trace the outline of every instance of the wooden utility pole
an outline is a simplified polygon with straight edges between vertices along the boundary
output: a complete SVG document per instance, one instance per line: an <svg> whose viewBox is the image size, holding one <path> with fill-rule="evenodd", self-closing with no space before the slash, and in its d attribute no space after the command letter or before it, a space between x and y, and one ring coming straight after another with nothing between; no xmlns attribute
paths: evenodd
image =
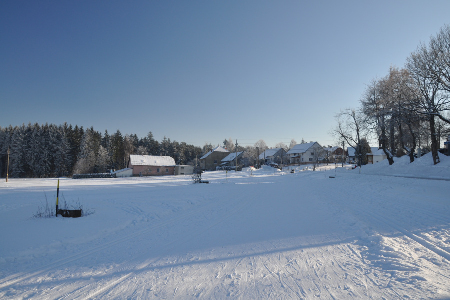
<svg viewBox="0 0 450 300"><path fill-rule="evenodd" d="M8 178L9 174L8 175L9 171L9 161L10 149L8 146L7 153L7 167L6 178L6 182L8 182Z"/></svg>
<svg viewBox="0 0 450 300"><path fill-rule="evenodd" d="M260 166L259 153L259 147L256 147L257 151L257 162L256 166L259 170Z"/></svg>
<svg viewBox="0 0 450 300"><path fill-rule="evenodd" d="M238 143L236 138L235 154L235 172L237 172L237 151Z"/></svg>

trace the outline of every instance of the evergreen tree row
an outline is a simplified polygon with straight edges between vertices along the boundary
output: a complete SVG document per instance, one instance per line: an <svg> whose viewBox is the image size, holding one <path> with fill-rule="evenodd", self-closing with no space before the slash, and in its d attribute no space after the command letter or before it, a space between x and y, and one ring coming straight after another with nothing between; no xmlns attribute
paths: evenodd
<svg viewBox="0 0 450 300"><path fill-rule="evenodd" d="M62 125L47 124L43 125L31 124L21 126L0 128L0 176L5 178L7 169L8 149L10 153L9 158L9 176L19 178L30 178L71 176L72 174L106 172L112 169L118 170L127 167L130 154L153 155L165 155L173 157L177 164L192 164L196 157L200 157L202 152L201 148L181 142L173 141L165 137L161 142L156 141L150 131L145 138L138 138L136 134L127 135L123 136L119 129L115 134L110 134L106 131L102 134L91 127L87 129L66 124Z"/></svg>

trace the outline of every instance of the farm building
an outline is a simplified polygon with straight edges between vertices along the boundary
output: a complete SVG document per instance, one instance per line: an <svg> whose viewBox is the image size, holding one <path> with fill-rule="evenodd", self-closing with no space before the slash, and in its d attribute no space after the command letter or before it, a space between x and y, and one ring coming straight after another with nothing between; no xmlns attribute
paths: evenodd
<svg viewBox="0 0 450 300"><path fill-rule="evenodd" d="M216 167L220 166L222 159L223 159L230 154L230 152L224 148L220 146L219 146L208 152L200 158L200 166L202 170L216 170Z"/></svg>
<svg viewBox="0 0 450 300"><path fill-rule="evenodd" d="M174 175L175 161L172 157L168 156L162 156L140 155L130 155L130 158L128 167L133 169L132 176L153 176Z"/></svg>
<svg viewBox="0 0 450 300"><path fill-rule="evenodd" d="M278 164L283 162L283 159L286 155L286 151L282 148L274 148L270 149L267 149L262 153L259 156L259 160L264 162L264 164L276 163Z"/></svg>

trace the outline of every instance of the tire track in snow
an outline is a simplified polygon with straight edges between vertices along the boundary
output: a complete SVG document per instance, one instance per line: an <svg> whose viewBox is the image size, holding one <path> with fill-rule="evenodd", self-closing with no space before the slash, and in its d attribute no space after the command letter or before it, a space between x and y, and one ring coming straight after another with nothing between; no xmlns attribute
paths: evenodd
<svg viewBox="0 0 450 300"><path fill-rule="evenodd" d="M21 273L11 275L0 280L0 289L1 289L34 277L38 275L58 268L91 255L98 252L109 248L120 243L123 243L139 237L144 234L154 230L177 222L178 221L187 219L199 213L204 212L216 204L212 202L197 209L192 210L188 213L184 214L180 217L175 216L169 219L160 222L154 225L132 233L123 237L111 240L99 246L91 248L80 253L78 253L68 257L60 259L54 262L47 264L46 266L37 268L27 274Z"/></svg>
<svg viewBox="0 0 450 300"><path fill-rule="evenodd" d="M407 238L415 242L424 247L424 248L448 261L449 261L450 255L448 252L416 235L395 222L393 222L377 213L364 211L365 210L358 210L357 212L362 216L368 219L371 219L378 223L385 224L403 234ZM450 276L445 275L440 272L429 267L422 263L418 265L414 264L418 269L423 268L435 274L444 278L444 282L450 279ZM398 295L399 299L402 296L395 290L391 284L392 278L387 286L391 290Z"/></svg>
<svg viewBox="0 0 450 300"><path fill-rule="evenodd" d="M388 225L421 245L431 251L445 259L450 262L450 253L429 241L415 234L396 223L382 216L375 212L361 212L359 213L363 213L375 220L383 223Z"/></svg>
<svg viewBox="0 0 450 300"><path fill-rule="evenodd" d="M87 299L91 299L102 294L106 295L120 284L131 277L136 277L138 271L147 268L157 268L161 266L157 264L165 257L162 256L155 258L151 261L140 265L137 271L134 271L127 273L117 279L112 279L112 282L106 284L100 287L96 287L92 288L93 285L98 285L98 283L91 283L81 288L69 293L66 293L63 298L76 299L80 298ZM165 251L168 251L187 242L196 237L197 237L228 219L251 204L251 198L245 199L238 198L240 199L233 201L239 203L239 205L234 205L232 210L226 214L225 214L211 225L200 231L195 234L191 234L185 237L182 241L176 240L170 242L164 245ZM199 209L192 213L179 219L180 220L189 218L196 214L200 213L203 214L205 210L210 208L213 204L217 206L217 203L212 202L212 203L203 209ZM229 201L224 207L231 207ZM201 291L196 295L198 296L204 291ZM164 226L168 224L164 224L158 227ZM200 268L197 272L197 273L201 272ZM146 230L144 233L150 230ZM151 228L152 230L156 228Z"/></svg>
<svg viewBox="0 0 450 300"><path fill-rule="evenodd" d="M366 224L366 227L370 227L370 224L367 223L367 219L360 217L366 212L360 209L359 210L352 206L352 209L348 208L348 202L344 208L344 204L340 204L334 201L329 201L329 205L333 206L338 211L342 213L343 212L349 215L354 217L359 222ZM349 245L348 247L353 254L359 259L364 267L371 270L370 264L370 260L368 261L362 256L358 253ZM363 276L371 283L380 289L384 288L379 283L369 276L370 273L366 272L363 272ZM390 287L390 291L399 298L402 296L392 287ZM365 234L369 234L367 233L368 228L364 229ZM364 283L366 285L366 289L369 291L366 284ZM357 223L355 222L352 226Z"/></svg>

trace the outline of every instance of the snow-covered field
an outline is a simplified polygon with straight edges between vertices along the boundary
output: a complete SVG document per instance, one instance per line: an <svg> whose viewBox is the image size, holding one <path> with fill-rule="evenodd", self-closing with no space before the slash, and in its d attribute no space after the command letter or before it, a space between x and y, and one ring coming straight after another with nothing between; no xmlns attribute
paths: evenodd
<svg viewBox="0 0 450 300"><path fill-rule="evenodd" d="M425 156L410 166L405 158L399 159L394 166L388 166L386 161L354 170L329 166L314 172L296 168L294 173L267 168L237 172L208 172L202 175L210 184L193 184L190 177L177 176L144 178L60 180L60 202L80 203L89 214L78 219L62 218L33 218L39 207L55 204L57 179L12 179L0 182L0 299L88 299L189 299L193 298L212 299L232 298L249 299L368 299L430 299L450 299L450 158L441 156L442 163L432 167L431 157Z"/></svg>

